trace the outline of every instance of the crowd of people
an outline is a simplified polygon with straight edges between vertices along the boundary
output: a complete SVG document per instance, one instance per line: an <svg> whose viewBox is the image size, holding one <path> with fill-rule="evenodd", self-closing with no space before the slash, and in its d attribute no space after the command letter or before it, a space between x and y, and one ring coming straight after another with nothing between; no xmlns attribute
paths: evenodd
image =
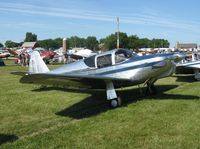
<svg viewBox="0 0 200 149"><path fill-rule="evenodd" d="M30 60L30 56L28 52L29 51L24 51L26 52L21 52L18 56L18 64L22 66L27 66L28 68Z"/></svg>

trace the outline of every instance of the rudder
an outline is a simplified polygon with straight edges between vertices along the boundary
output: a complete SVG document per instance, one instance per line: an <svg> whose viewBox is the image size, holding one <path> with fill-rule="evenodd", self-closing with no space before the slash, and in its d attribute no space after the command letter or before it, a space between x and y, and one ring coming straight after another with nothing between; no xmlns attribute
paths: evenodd
<svg viewBox="0 0 200 149"><path fill-rule="evenodd" d="M49 70L46 64L45 64L38 51L33 51L32 53L31 51L30 57L29 68L29 72L30 74L41 73L45 73L49 71Z"/></svg>

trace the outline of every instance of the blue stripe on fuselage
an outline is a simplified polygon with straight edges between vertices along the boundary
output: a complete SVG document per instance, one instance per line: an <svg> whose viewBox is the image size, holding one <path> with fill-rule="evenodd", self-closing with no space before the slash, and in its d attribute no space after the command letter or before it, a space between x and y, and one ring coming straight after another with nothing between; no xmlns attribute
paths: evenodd
<svg viewBox="0 0 200 149"><path fill-rule="evenodd" d="M122 64L133 62L133 61L136 62L137 61L149 59L157 57L165 57L165 58L173 56L173 53L169 53L165 54L158 54L150 55L138 56L134 56L130 58Z"/></svg>

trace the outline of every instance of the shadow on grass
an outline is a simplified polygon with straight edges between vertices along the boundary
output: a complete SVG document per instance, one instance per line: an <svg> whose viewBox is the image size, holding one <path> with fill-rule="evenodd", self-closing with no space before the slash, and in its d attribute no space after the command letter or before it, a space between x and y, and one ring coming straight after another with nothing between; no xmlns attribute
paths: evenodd
<svg viewBox="0 0 200 149"><path fill-rule="evenodd" d="M82 88L78 89L68 88L62 87L58 87L51 86L47 87L43 87L36 89L31 90L35 92L50 91L55 90L67 92L80 93L85 93L94 94L98 92L104 92L104 90L100 89L99 90L85 89Z"/></svg>
<svg viewBox="0 0 200 149"><path fill-rule="evenodd" d="M178 82L189 82L190 83L198 81L193 77L195 76L191 74L189 75L177 75L177 74L172 77L174 77L178 78L175 80Z"/></svg>
<svg viewBox="0 0 200 149"><path fill-rule="evenodd" d="M65 109L61 111L56 113L56 115L63 116L71 117L73 118L80 119L89 117L94 116L112 109L109 106L109 101L105 100L106 98L105 92L99 92L94 94L93 94L89 97L85 99L80 102L75 104L70 107L68 107ZM177 87L177 85L158 85L157 88L158 94L150 97L152 99L159 100L173 99L178 100L190 100L199 99L199 96L185 95L170 94L162 93L166 91ZM120 96L122 99L122 107L127 106L127 105L138 101L138 100L142 100L145 97L149 97L149 96L146 96L141 93L140 89L136 88L134 89L122 90L117 92L118 96ZM143 87L142 89L144 93L144 90L147 88Z"/></svg>
<svg viewBox="0 0 200 149"><path fill-rule="evenodd" d="M8 134L0 134L0 145L2 145L2 144L16 141L18 138L17 136Z"/></svg>

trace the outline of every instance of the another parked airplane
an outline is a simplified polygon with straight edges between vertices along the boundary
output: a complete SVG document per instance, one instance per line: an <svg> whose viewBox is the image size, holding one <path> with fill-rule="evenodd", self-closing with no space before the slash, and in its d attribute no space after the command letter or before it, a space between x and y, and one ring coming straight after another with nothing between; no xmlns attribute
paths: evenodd
<svg viewBox="0 0 200 149"><path fill-rule="evenodd" d="M195 79L199 81L200 81L200 72L199 74L200 68L200 60L197 60L193 61L182 63L177 64L178 69L179 67L186 68L192 68L194 71Z"/></svg>

